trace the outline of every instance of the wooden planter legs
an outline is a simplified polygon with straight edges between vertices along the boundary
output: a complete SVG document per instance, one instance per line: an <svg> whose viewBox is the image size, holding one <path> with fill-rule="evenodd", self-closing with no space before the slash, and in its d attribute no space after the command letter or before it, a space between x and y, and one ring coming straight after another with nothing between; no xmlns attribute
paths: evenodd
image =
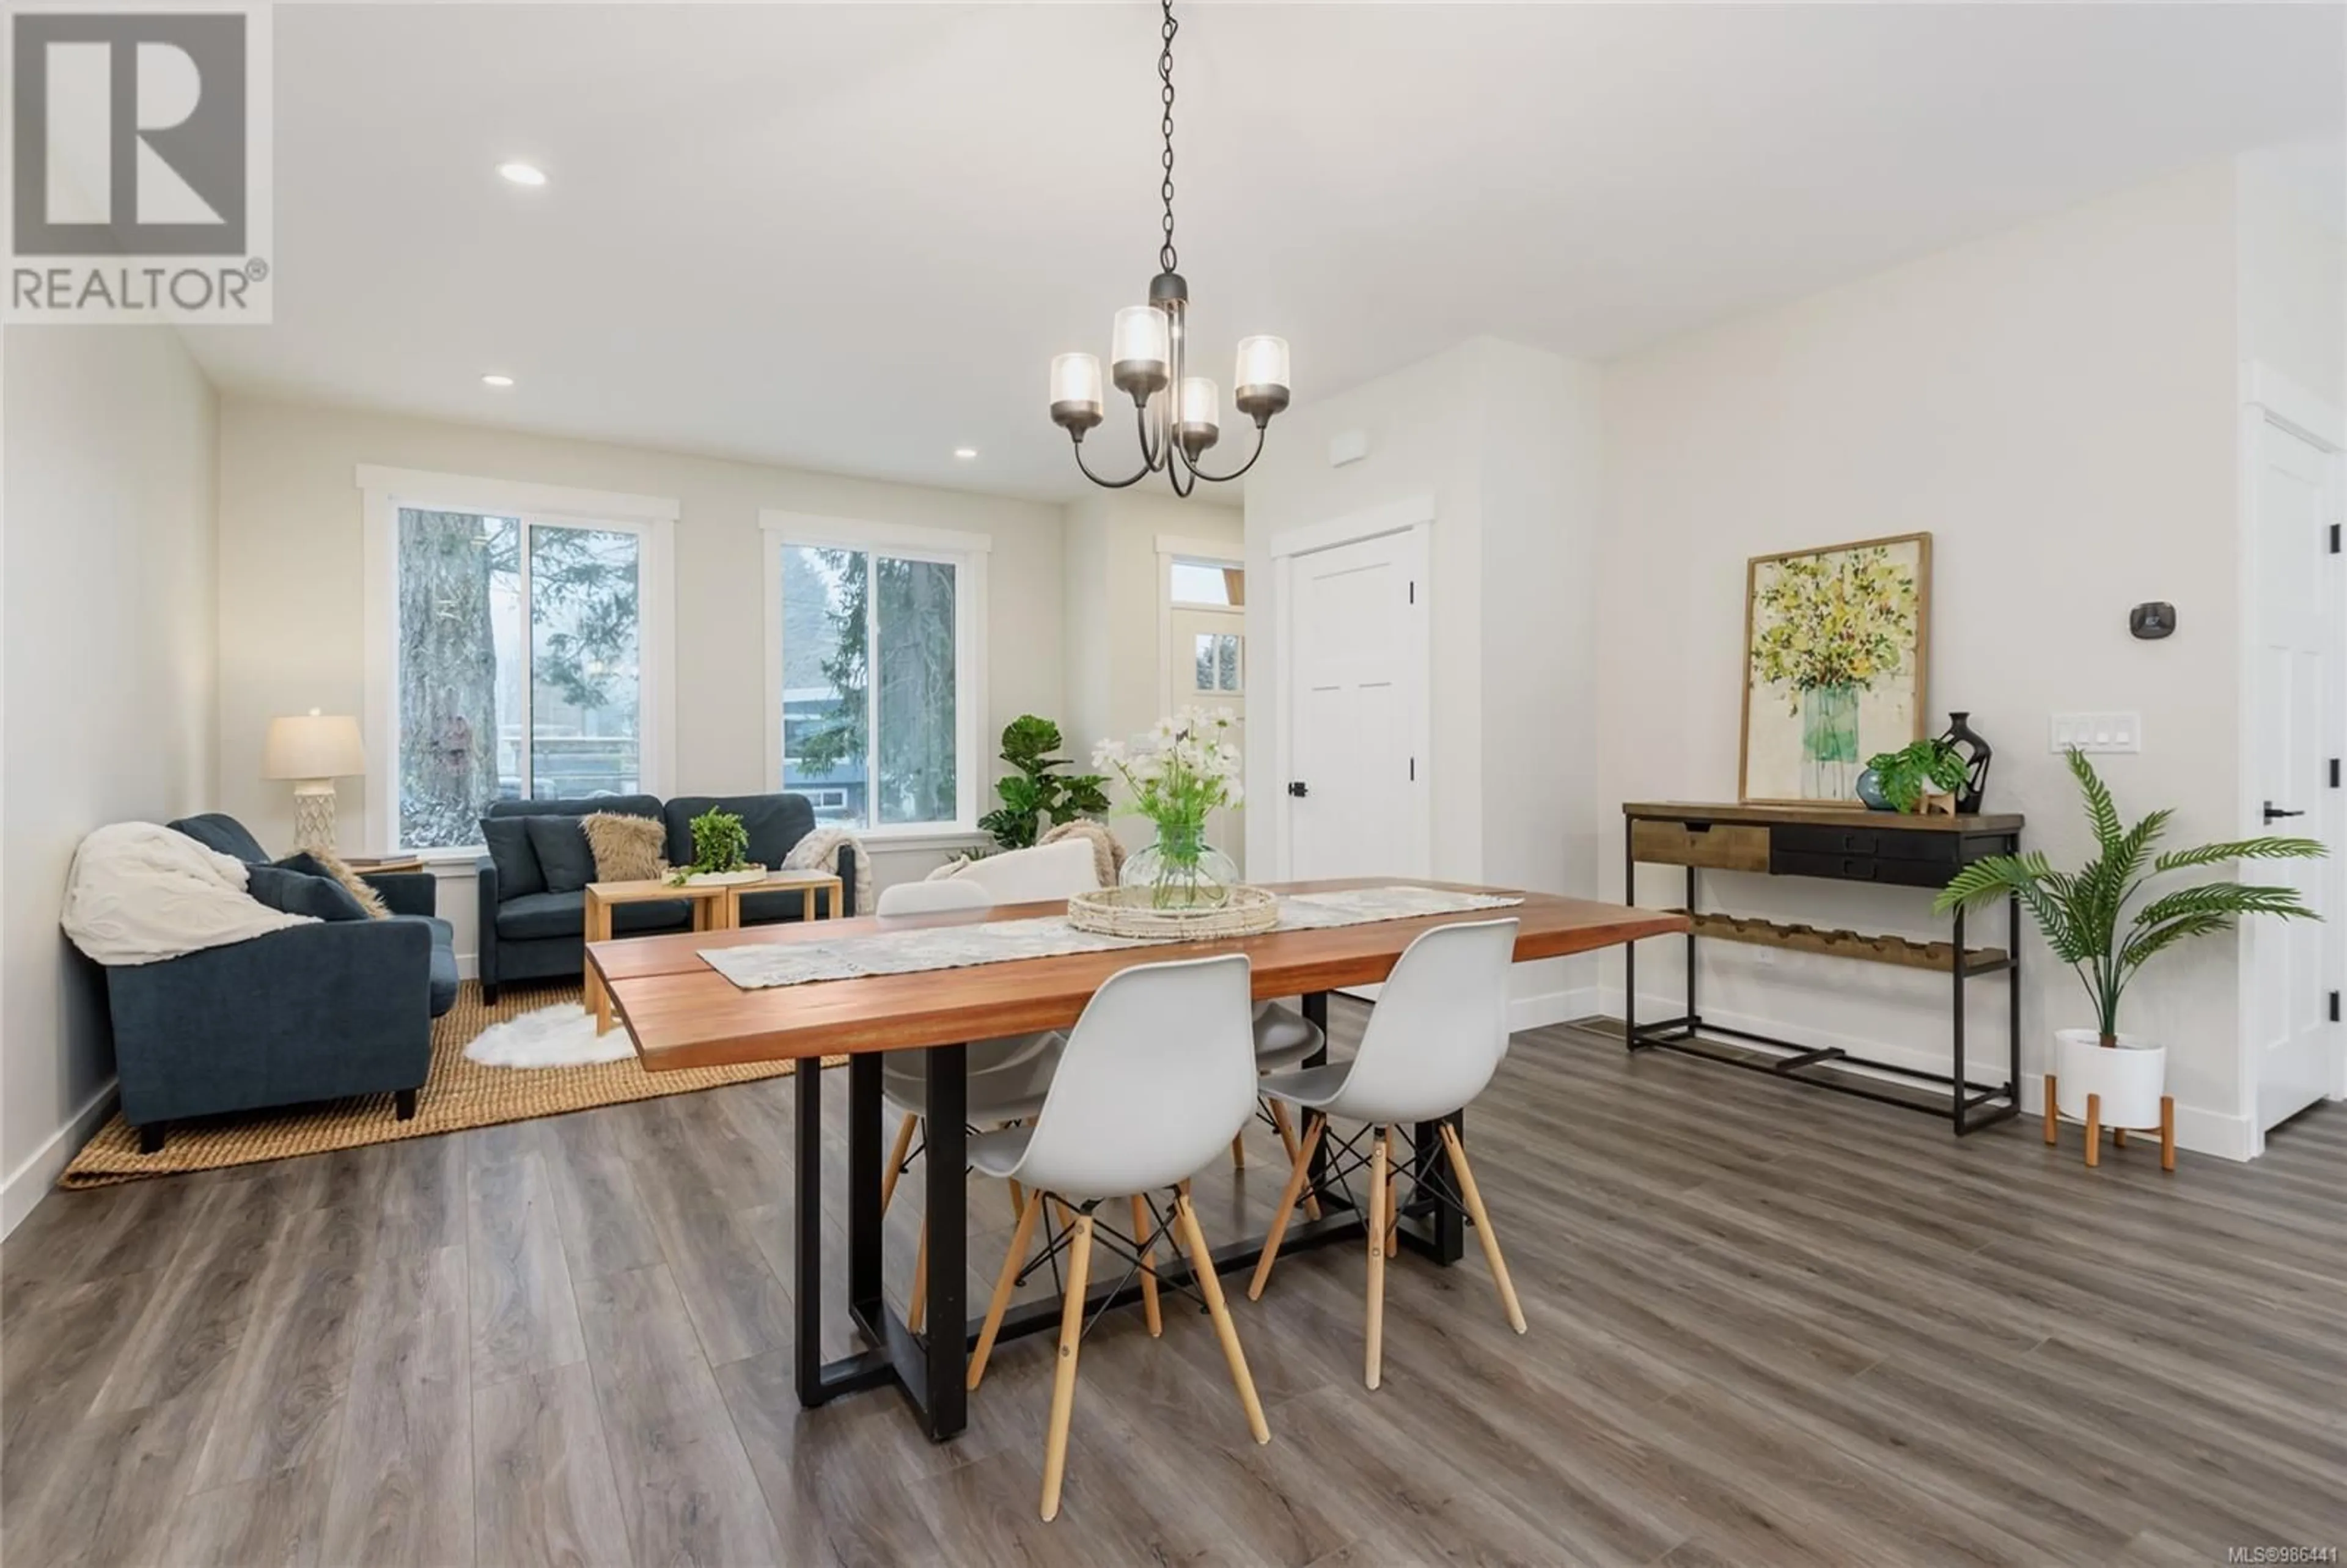
<svg viewBox="0 0 2347 1568"><path fill-rule="evenodd" d="M2167 1173L2175 1170L2175 1104L2173 1095L2162 1095L2160 1102L2160 1120L2157 1128L2110 1128L2114 1148L2127 1148L2128 1131L2157 1132L2160 1139L2160 1168ZM2091 1094L2087 1098L2085 1121L2085 1163L2089 1167L2099 1166L2102 1130L2100 1095ZM2057 1144L2060 1121L2056 1093L2056 1074L2045 1074L2044 1141L2050 1147Z"/></svg>

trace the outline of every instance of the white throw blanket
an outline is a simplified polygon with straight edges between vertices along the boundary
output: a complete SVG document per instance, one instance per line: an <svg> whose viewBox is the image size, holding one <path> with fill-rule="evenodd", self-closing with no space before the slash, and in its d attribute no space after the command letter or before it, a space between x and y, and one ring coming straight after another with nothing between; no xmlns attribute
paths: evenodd
<svg viewBox="0 0 2347 1568"><path fill-rule="evenodd" d="M799 841L785 856L783 869L822 870L836 876L839 849L845 845L856 850L856 881L853 890L854 907L858 914L872 913L874 869L870 854L849 830L818 826Z"/></svg>
<svg viewBox="0 0 2347 1568"><path fill-rule="evenodd" d="M246 866L234 857L211 851L188 835L157 824L128 823L99 828L82 840L71 864L62 917L63 928L79 950L99 964L131 966L160 961L313 921L311 917L272 911L248 895Z"/></svg>

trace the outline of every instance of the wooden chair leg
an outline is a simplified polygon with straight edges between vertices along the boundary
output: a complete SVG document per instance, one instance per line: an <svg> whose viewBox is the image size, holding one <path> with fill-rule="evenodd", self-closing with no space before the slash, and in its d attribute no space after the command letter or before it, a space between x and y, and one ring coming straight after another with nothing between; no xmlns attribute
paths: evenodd
<svg viewBox="0 0 2347 1568"><path fill-rule="evenodd" d="M925 1214L921 1224L916 1265L907 1317L907 1327L914 1333L921 1333L925 1320L929 1234L928 1219Z"/></svg>
<svg viewBox="0 0 2347 1568"><path fill-rule="evenodd" d="M1512 1328L1520 1335L1529 1331L1499 1245L1456 1128L1444 1122L1440 1130L1463 1200L1478 1235Z"/></svg>
<svg viewBox="0 0 2347 1568"><path fill-rule="evenodd" d="M1075 1384L1078 1353L1084 1322L1093 1221L1089 1214L1078 1214L1069 1255L1061 1325L1047 1437L1040 1517L1048 1522L1059 1511Z"/></svg>
<svg viewBox="0 0 2347 1568"><path fill-rule="evenodd" d="M2127 1129L2121 1127L2113 1129L2113 1143L2115 1148L2124 1148L2127 1146Z"/></svg>
<svg viewBox="0 0 2347 1568"><path fill-rule="evenodd" d="M1386 1223L1386 1255L1389 1260L1399 1255L1399 1162L1389 1155L1384 1213Z"/></svg>
<svg viewBox="0 0 2347 1568"><path fill-rule="evenodd" d="M2175 1168L2175 1103L2173 1096L2163 1094L2160 1108L2160 1163L2162 1171L2172 1172Z"/></svg>
<svg viewBox="0 0 2347 1568"><path fill-rule="evenodd" d="M905 1167L912 1142L921 1120L918 1116L908 1113L903 1117L883 1173L880 1195L880 1209L884 1216L890 1203L899 1176Z"/></svg>
<svg viewBox="0 0 2347 1568"><path fill-rule="evenodd" d="M1150 1235L1154 1220L1143 1195L1135 1194L1130 1199L1135 1248L1139 1255L1139 1266L1146 1327L1151 1337L1162 1337L1163 1328L1157 1278L1153 1266L1153 1248Z"/></svg>
<svg viewBox="0 0 2347 1568"><path fill-rule="evenodd" d="M1266 1240L1247 1292L1250 1300L1259 1300L1296 1204L1309 1178L1310 1161L1326 1128L1326 1118L1307 1115L1304 1140L1293 1161L1290 1177L1272 1220Z"/></svg>
<svg viewBox="0 0 2347 1568"><path fill-rule="evenodd" d="M1014 1211L1014 1216L1023 1214L1026 1202L1026 1194L1020 1183L1014 1179L1007 1183L1010 1196Z"/></svg>
<svg viewBox="0 0 2347 1568"><path fill-rule="evenodd" d="M1244 1170L1245 1163L1244 1140L1244 1131L1240 1134L1235 1134L1231 1142L1230 1150L1234 1168Z"/></svg>
<svg viewBox="0 0 2347 1568"><path fill-rule="evenodd" d="M1378 1389L1381 1374L1382 1306L1387 1225L1384 1207L1388 1194L1389 1153L1386 1132L1382 1128L1374 1131L1367 1215L1368 1263L1365 1382L1369 1389Z"/></svg>
<svg viewBox="0 0 2347 1568"><path fill-rule="evenodd" d="M2049 1072L2044 1077L2044 1141L2049 1146L2057 1145L2059 1120L2056 1090L2056 1075Z"/></svg>
<svg viewBox="0 0 2347 1568"><path fill-rule="evenodd" d="M1188 1248L1194 1273L1214 1324L1254 1440L1260 1445L1269 1441L1269 1430L1202 1229L1186 1193L1176 1197L1175 1217Z"/></svg>
<svg viewBox="0 0 2347 1568"><path fill-rule="evenodd" d="M983 1376L1041 1206L1042 1194L1030 1191L1027 1195L991 1298L981 1333L972 1352L966 1373L966 1389L976 1391Z"/></svg>
<svg viewBox="0 0 2347 1568"><path fill-rule="evenodd" d="M2091 1093L2087 1096L2085 1120L2086 1143L2085 1163L2089 1168L2098 1166L2100 1149L2100 1096Z"/></svg>
<svg viewBox="0 0 2347 1568"><path fill-rule="evenodd" d="M1268 1102L1272 1118L1292 1167L1298 1158L1299 1143L1284 1102L1273 1100ZM1306 1213L1310 1219L1317 1221L1322 1216L1316 1194L1307 1189L1303 1199Z"/></svg>

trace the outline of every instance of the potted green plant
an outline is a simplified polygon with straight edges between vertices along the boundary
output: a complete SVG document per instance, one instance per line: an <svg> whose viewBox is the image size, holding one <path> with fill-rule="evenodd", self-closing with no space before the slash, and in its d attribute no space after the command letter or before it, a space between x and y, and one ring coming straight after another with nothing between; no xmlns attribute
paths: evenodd
<svg viewBox="0 0 2347 1568"><path fill-rule="evenodd" d="M1857 794L1870 805L1869 774L1873 787L1891 810L1911 815L1921 810L1926 794L1952 794L1967 782L1967 765L1964 758L1942 740L1922 738L1897 751L1881 753L1870 757L1857 784Z"/></svg>
<svg viewBox="0 0 2347 1568"><path fill-rule="evenodd" d="M1045 825L1056 826L1081 816L1099 816L1110 808L1101 774L1063 774L1057 771L1072 765L1068 758L1053 755L1063 743L1061 733L1054 722L1024 713L1002 731L1000 758L1018 771L996 782L996 791L1003 804L980 817L978 825L991 835L999 849L1010 850L1033 846Z"/></svg>
<svg viewBox="0 0 2347 1568"><path fill-rule="evenodd" d="M2126 1034L2119 1030L2119 1007L2126 987L2153 957L2191 938L2229 929L2245 915L2319 919L2291 887L2245 885L2231 881L2199 882L2150 895L2147 884L2168 874L2244 860L2321 857L2327 850L2318 840L2270 836L2153 853L2173 813L2163 808L2123 827L2112 795L2086 756L2074 749L2067 753L2097 845L2096 856L2076 872L2056 872L2042 852L1987 857L1963 868L1934 901L1938 911L1980 908L2017 895L2056 957L2074 969L2093 1005L2096 1028L2056 1030L2055 1067L2059 1098L2045 1112L2084 1118L2089 1094L2097 1095L2102 1123L2117 1128L2150 1128L2158 1122L2165 1072L2165 1046Z"/></svg>
<svg viewBox="0 0 2347 1568"><path fill-rule="evenodd" d="M679 870L671 880L676 885L708 885L761 880L767 875L767 868L747 863L748 834L740 815L714 807L689 822L693 848L693 862Z"/></svg>

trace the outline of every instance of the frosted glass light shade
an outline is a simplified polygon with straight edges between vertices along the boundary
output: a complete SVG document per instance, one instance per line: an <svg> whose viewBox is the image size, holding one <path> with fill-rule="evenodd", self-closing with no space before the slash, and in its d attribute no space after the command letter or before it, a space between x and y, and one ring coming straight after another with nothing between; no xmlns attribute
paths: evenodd
<svg viewBox="0 0 2347 1568"><path fill-rule="evenodd" d="M1219 424L1219 392L1216 383L1209 377L1185 377L1182 384L1176 411L1176 423L1184 427L1217 428Z"/></svg>
<svg viewBox="0 0 2347 1568"><path fill-rule="evenodd" d="M309 714L272 719L265 739L263 777L273 779L312 780L364 774L366 767L358 720L348 715L323 715L314 709Z"/></svg>
<svg viewBox="0 0 2347 1568"><path fill-rule="evenodd" d="M1237 346L1235 387L1288 387L1290 384L1290 350L1286 339L1270 335L1255 335L1242 339Z"/></svg>
<svg viewBox="0 0 2347 1568"><path fill-rule="evenodd" d="M1140 401L1167 385L1170 379L1169 323L1165 313L1151 305L1121 309L1115 316L1112 332L1112 376L1115 384Z"/></svg>
<svg viewBox="0 0 2347 1568"><path fill-rule="evenodd" d="M1051 415L1055 423L1080 433L1100 423L1102 415L1102 385L1100 364L1095 355L1079 353L1057 355L1051 366Z"/></svg>
<svg viewBox="0 0 2347 1568"><path fill-rule="evenodd" d="M1290 363L1288 343L1281 337L1258 334L1243 339L1237 346L1235 398L1236 408L1260 425L1287 405L1290 395Z"/></svg>

